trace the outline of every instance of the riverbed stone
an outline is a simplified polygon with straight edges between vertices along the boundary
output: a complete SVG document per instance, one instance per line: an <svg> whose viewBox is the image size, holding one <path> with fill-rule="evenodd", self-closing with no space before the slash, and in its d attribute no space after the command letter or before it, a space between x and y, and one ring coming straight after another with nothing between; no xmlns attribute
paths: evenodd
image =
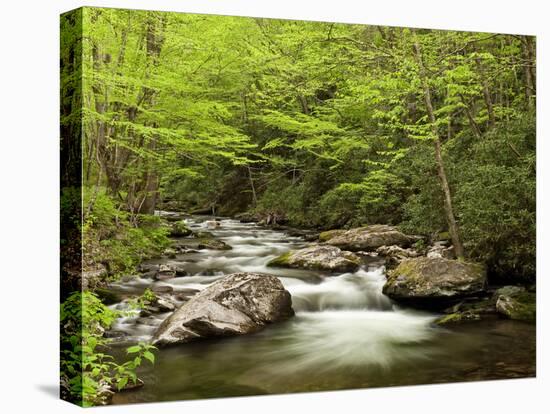
<svg viewBox="0 0 550 414"><path fill-rule="evenodd" d="M153 338L153 345L163 346L189 342L196 340L214 337L240 335L258 331L268 324L287 319L294 315L291 303L291 297L278 278L272 275L253 273L236 273L227 276L215 282L190 299L180 307L159 326Z"/></svg>
<svg viewBox="0 0 550 414"><path fill-rule="evenodd" d="M442 258L435 258L419 257L402 261L396 268L388 272L387 280L383 288L384 294L397 301L406 302L410 304L428 307L437 307L455 302L464 298L482 295L485 289L487 281L485 268L479 264Z"/></svg>
<svg viewBox="0 0 550 414"><path fill-rule="evenodd" d="M153 285L151 288L152 291L157 294L161 294L172 293L174 290L172 286L166 285Z"/></svg>
<svg viewBox="0 0 550 414"><path fill-rule="evenodd" d="M495 291L494 297L496 300L496 310L498 313L506 318L517 320L534 321L536 318L536 294L528 291L524 287L516 286L506 286Z"/></svg>
<svg viewBox="0 0 550 414"><path fill-rule="evenodd" d="M316 270L323 270L335 272L346 272L356 270L361 264L361 258L353 253L345 251L333 246L316 245L306 248L288 252L270 261L267 266L278 267L283 267L298 268Z"/></svg>
<svg viewBox="0 0 550 414"><path fill-rule="evenodd" d="M197 247L199 249L223 250L231 250L232 248L231 246L220 240L206 238L208 239L201 239L198 244Z"/></svg>
<svg viewBox="0 0 550 414"><path fill-rule="evenodd" d="M496 317L495 300L491 297L485 297L474 301L468 300L462 301L442 311L446 313L434 321L435 324L442 325L485 319L489 317Z"/></svg>
<svg viewBox="0 0 550 414"><path fill-rule="evenodd" d="M159 280L163 280L170 279L176 277L176 271L172 266L165 264L160 264L159 267L155 276L155 279Z"/></svg>
<svg viewBox="0 0 550 414"><path fill-rule="evenodd" d="M387 225L372 225L343 231L334 231L321 233L320 238L328 244L344 250L355 251L372 251L382 246L395 245L401 247L409 247L416 239L415 237L406 235L394 227Z"/></svg>

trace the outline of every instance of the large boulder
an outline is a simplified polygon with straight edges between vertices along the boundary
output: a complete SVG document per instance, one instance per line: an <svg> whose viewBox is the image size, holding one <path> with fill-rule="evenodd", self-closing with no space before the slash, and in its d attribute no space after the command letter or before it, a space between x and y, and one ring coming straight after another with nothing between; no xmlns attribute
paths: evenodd
<svg viewBox="0 0 550 414"><path fill-rule="evenodd" d="M484 292L486 285L486 272L483 266L478 264L442 258L419 257L402 261L397 267L389 272L387 280L383 288L384 293L393 299L415 305L430 307L438 307L442 305L447 305L463 298L477 296Z"/></svg>
<svg viewBox="0 0 550 414"><path fill-rule="evenodd" d="M361 263L361 258L353 253L345 251L333 246L325 246L318 245L295 251L288 252L270 261L267 266L297 268L317 270L323 270L335 272L344 272L357 270Z"/></svg>
<svg viewBox="0 0 550 414"><path fill-rule="evenodd" d="M534 321L536 318L536 294L532 292L528 292L524 287L514 286L506 286L495 291L494 297L496 300L496 311L501 315L507 318L517 320Z"/></svg>
<svg viewBox="0 0 550 414"><path fill-rule="evenodd" d="M369 226L357 228L344 231L334 231L322 233L319 238L331 245L345 250L354 251L371 251L383 246L396 245L402 247L406 247L413 243L416 239L411 236L405 235L394 227L386 225L373 225Z"/></svg>
<svg viewBox="0 0 550 414"><path fill-rule="evenodd" d="M153 344L159 346L183 343L205 338L245 334L257 331L268 324L286 319L295 314L291 306L291 297L277 277L271 275L251 273L236 273L227 276L215 282L193 297L179 308L160 325L153 338Z"/></svg>

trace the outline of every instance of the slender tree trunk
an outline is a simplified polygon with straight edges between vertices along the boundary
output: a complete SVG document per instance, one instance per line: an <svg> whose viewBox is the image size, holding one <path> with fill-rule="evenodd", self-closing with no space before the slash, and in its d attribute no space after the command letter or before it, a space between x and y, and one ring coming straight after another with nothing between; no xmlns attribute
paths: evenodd
<svg viewBox="0 0 550 414"><path fill-rule="evenodd" d="M477 138L481 138L482 137L482 133L480 128L476 121L468 103L464 97L464 96L460 95L462 103L464 104L464 112L465 112L469 122L471 128L474 134Z"/></svg>
<svg viewBox="0 0 550 414"><path fill-rule="evenodd" d="M420 71L420 76L424 93L424 99L434 138L434 143L435 155L440 183L444 196L444 205L449 231L456 255L459 259L464 257L464 250L460 238L458 225L454 215L450 188L448 182L441 150L441 142L437 126L432 103L430 89L427 80L427 76L420 47L415 35L414 47L415 55Z"/></svg>
<svg viewBox="0 0 550 414"><path fill-rule="evenodd" d="M257 196L255 187L254 182L252 176L251 170L249 166L247 166L248 174L248 176L251 188L253 200L253 206L255 207L257 204Z"/></svg>
<svg viewBox="0 0 550 414"><path fill-rule="evenodd" d="M479 58L477 58L476 61L479 73L481 78L482 88L485 103L488 115L488 122L489 128L493 128L496 122L493 108L493 104L488 82L485 73L485 71Z"/></svg>
<svg viewBox="0 0 550 414"><path fill-rule="evenodd" d="M536 83L534 66L535 64L535 53L532 38L531 36L521 36L521 42L523 58L523 68L525 80L525 93L528 107L534 106L534 97L536 93Z"/></svg>

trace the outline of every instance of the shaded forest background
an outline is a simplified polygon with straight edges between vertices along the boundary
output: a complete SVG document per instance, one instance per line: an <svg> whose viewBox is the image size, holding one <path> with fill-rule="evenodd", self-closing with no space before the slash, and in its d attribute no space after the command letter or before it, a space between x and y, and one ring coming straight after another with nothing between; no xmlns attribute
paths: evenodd
<svg viewBox="0 0 550 414"><path fill-rule="evenodd" d="M109 263L111 275L120 274L166 245L166 234L152 215L157 208L233 216L244 213L299 227L331 229L386 222L431 240L449 237L467 258L486 263L493 277L534 280L536 231L535 38L527 36L414 29L311 22L87 8L82 10L82 54L77 56L73 47L74 21L64 21L61 57L65 71L74 68L75 59L82 58L82 93L66 93L80 80L62 75L62 96L82 103L83 164L85 261ZM74 126L75 112L62 116L62 127Z"/></svg>

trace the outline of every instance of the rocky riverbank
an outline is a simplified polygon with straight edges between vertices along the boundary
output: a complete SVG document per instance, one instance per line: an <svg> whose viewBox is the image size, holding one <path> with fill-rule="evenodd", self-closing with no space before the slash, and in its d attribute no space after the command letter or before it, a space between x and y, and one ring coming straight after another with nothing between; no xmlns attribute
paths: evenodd
<svg viewBox="0 0 550 414"><path fill-rule="evenodd" d="M361 350L366 346L384 349L418 342L414 352L422 355L429 351L428 342L442 334L437 326L443 324L457 331L476 323L500 323L509 320L533 321L536 315L533 289L520 286L497 287L488 285L485 269L478 264L454 260L450 247L443 243L429 245L416 236L404 234L394 227L381 225L318 233L293 229L275 230L268 226L207 217L192 217L166 212L163 217L173 241L160 257L143 262L136 273L110 285L101 293L104 301L117 309L125 309L141 294L141 307L119 321L104 335L122 345L145 341L158 345L161 355L171 355L168 349L192 349L193 344L234 343L235 338L246 337L252 343L280 332L289 332L301 345L288 345L286 360L295 360L291 350L302 346L299 359L312 357L334 358L341 363L339 349L353 356L358 367L366 361L400 360L403 350L384 356L374 354L367 358ZM337 342L324 352L323 344L316 351L310 350L311 336L322 335L327 344ZM318 370L317 362L299 362ZM295 325L300 326L299 333L290 333ZM364 344L367 337L375 343Z"/></svg>

